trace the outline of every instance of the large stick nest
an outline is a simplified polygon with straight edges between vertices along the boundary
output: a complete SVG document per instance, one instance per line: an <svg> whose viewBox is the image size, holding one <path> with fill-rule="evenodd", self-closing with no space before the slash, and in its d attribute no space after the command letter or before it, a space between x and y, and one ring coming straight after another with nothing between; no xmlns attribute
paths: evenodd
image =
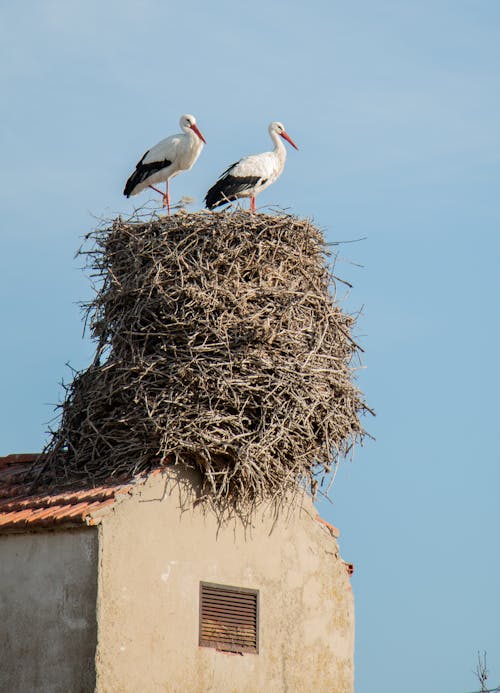
<svg viewBox="0 0 500 693"><path fill-rule="evenodd" d="M112 476L131 476L165 463L187 464L200 470L206 491L217 501L242 503L285 493L305 481L314 493L318 482L364 433L358 416L367 408L353 380L354 358L359 349L350 335L354 318L342 312L333 295L335 284L327 265L323 234L309 222L287 215L249 214L243 211L231 213L202 212L124 222L120 219L89 235L90 249L83 250L96 281L96 295L87 308L87 321L98 344L94 364L76 376L67 391L60 422L45 451L45 473L64 479L89 478L101 481Z"/></svg>

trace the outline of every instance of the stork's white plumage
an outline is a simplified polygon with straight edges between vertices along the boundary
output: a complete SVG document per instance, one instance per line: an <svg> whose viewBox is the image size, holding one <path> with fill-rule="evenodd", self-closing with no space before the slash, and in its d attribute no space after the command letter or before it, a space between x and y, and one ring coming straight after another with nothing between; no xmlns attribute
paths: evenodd
<svg viewBox="0 0 500 693"><path fill-rule="evenodd" d="M197 126L195 117L189 113L180 117L180 126L183 132L166 138L147 151L137 164L135 170L127 181L124 191L126 197L138 194L148 186L163 196L163 206L168 208L170 214L170 203L169 180L183 171L191 169L198 158L206 141ZM165 194L152 184L166 181L166 189Z"/></svg>
<svg viewBox="0 0 500 693"><path fill-rule="evenodd" d="M268 131L274 143L273 151L246 157L233 164L221 174L218 180L207 193L205 199L206 206L210 209L226 204L241 197L250 197L250 209L252 213L256 211L255 200L256 196L270 185L276 181L283 171L286 159L286 149L280 138L287 140L295 149L299 149L286 132L282 122L272 122L269 126Z"/></svg>

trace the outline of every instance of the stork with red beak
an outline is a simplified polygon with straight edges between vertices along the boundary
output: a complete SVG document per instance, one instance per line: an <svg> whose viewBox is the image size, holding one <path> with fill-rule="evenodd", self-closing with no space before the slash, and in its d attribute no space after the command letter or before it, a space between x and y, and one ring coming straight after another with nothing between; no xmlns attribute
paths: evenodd
<svg viewBox="0 0 500 693"><path fill-rule="evenodd" d="M217 181L206 194L205 200L206 206L210 209L226 204L231 201L244 197L250 197L250 212L256 212L256 196L277 180L283 171L286 159L286 149L280 137L286 140L296 149L298 148L286 131L282 123L273 121L269 126L268 130L274 145L273 151L263 153L246 157L233 164L223 172Z"/></svg>
<svg viewBox="0 0 500 693"><path fill-rule="evenodd" d="M167 207L170 215L170 203L169 180L183 171L190 170L198 158L206 141L197 126L195 117L189 113L180 117L180 126L183 132L166 138L161 141L146 152L137 164L135 170L127 181L123 194L128 197L138 194L148 186L163 196L163 207ZM166 189L165 194L153 184L160 182L166 182Z"/></svg>

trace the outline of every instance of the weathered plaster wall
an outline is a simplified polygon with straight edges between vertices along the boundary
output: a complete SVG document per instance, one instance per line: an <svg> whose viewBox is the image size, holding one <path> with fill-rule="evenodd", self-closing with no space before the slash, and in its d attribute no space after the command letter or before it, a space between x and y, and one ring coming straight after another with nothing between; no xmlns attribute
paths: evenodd
<svg viewBox="0 0 500 693"><path fill-rule="evenodd" d="M303 509L283 514L274 523L271 513L258 512L249 528L234 520L220 529L213 514L190 506L187 480L165 486L165 479L155 478L104 516L100 529L100 557L97 677L98 693L142 692L213 693L297 693L352 693L354 622L353 599L346 568L338 555L337 542L325 528L314 521L315 511L309 499L303 499ZM260 589L260 654L229 654L198 646L199 580Z"/></svg>
<svg viewBox="0 0 500 693"><path fill-rule="evenodd" d="M5 693L89 693L94 691L95 681L96 620L95 613L97 590L97 530L88 529L26 534L9 534L0 536L0 692Z"/></svg>

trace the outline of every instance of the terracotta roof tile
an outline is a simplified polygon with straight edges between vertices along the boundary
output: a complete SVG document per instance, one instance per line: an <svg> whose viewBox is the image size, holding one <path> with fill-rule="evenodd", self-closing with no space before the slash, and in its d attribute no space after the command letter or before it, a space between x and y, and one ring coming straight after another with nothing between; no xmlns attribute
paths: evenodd
<svg viewBox="0 0 500 693"><path fill-rule="evenodd" d="M65 488L55 485L33 490L30 482L25 480L27 472L34 472L40 463L38 454L15 454L0 458L0 531L20 531L31 529L61 526L75 526L85 524L95 524L99 521L92 516L99 511L112 505L116 502L119 495L127 494L134 484L128 482L112 482L93 487L88 481Z"/></svg>

